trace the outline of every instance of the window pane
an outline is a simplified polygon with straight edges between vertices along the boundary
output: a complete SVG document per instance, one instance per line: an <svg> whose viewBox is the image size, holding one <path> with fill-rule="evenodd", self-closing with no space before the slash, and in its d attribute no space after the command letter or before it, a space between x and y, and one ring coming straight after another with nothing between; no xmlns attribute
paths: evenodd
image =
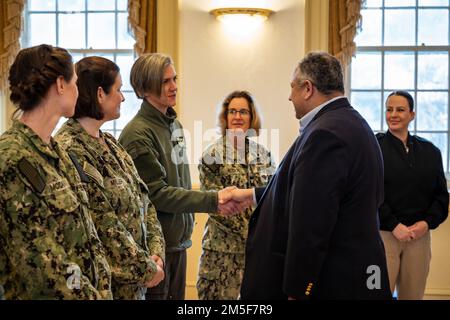
<svg viewBox="0 0 450 320"><path fill-rule="evenodd" d="M366 8L375 7L381 7L382 5L382 0L366 0L365 8L366 6Z"/></svg>
<svg viewBox="0 0 450 320"><path fill-rule="evenodd" d="M62 47L69 48L85 48L85 14L59 14L59 41L58 45Z"/></svg>
<svg viewBox="0 0 450 320"><path fill-rule="evenodd" d="M443 161L445 165L444 170L448 172L447 163L450 149L448 145L450 118L449 104L450 60L450 54L448 48L450 44L450 17L450 0L365 0L362 12L362 31L355 38L355 42L358 48L356 58L352 61L351 70L351 96L354 107L359 110L369 123L374 131L384 131L388 128L385 119L385 102L388 95L395 90L405 90L415 97L415 106L416 118L409 124L409 129L412 134L417 134L433 142L442 152ZM371 75L370 64L366 47L380 47L371 50L370 55L379 52L383 65L379 67L382 78L382 89L371 81L379 82L376 76ZM400 51L396 48L389 51L389 46L411 46ZM377 121L377 112L373 110L376 104L380 104ZM441 51L436 51L436 47L428 49L428 46L442 46ZM384 25L379 25L384 13ZM368 107L371 100L374 107ZM384 11L378 9L384 5ZM383 38L379 41L380 33ZM367 56L361 58L362 53Z"/></svg>
<svg viewBox="0 0 450 320"><path fill-rule="evenodd" d="M381 89L381 53L358 53L354 59L352 60L351 69L352 88L359 89Z"/></svg>
<svg viewBox="0 0 450 320"><path fill-rule="evenodd" d="M448 168L446 168L447 158L448 149L447 144L447 133L418 133L417 135L426 139L432 142L436 147L440 149L442 157L444 170L448 172Z"/></svg>
<svg viewBox="0 0 450 320"><path fill-rule="evenodd" d="M385 6L388 7L400 7L411 6L415 6L415 0L385 0Z"/></svg>
<svg viewBox="0 0 450 320"><path fill-rule="evenodd" d="M130 55L118 55L116 59L116 62L120 69L120 73L122 78L122 84L123 82L122 90L133 90L130 84L130 71L132 66L134 62L134 57L131 53Z"/></svg>
<svg viewBox="0 0 450 320"><path fill-rule="evenodd" d="M447 6L449 5L449 1L447 0L419 0L419 6Z"/></svg>
<svg viewBox="0 0 450 320"><path fill-rule="evenodd" d="M385 65L384 86L387 90L391 90L395 89L402 90L414 89L414 53L387 53L385 56Z"/></svg>
<svg viewBox="0 0 450 320"><path fill-rule="evenodd" d="M123 92L125 99L121 106L121 113L120 118L116 120L116 125L117 129L123 129L127 123L131 120L138 111L140 108L142 101L143 100L138 99L134 93L135 92Z"/></svg>
<svg viewBox="0 0 450 320"><path fill-rule="evenodd" d="M88 47L91 47L95 49L102 48L116 48L115 43L114 29L115 19L115 13L92 13L88 15Z"/></svg>
<svg viewBox="0 0 450 320"><path fill-rule="evenodd" d="M114 56L113 54L103 53L97 53L94 55L98 56L108 59L112 61L115 61Z"/></svg>
<svg viewBox="0 0 450 320"><path fill-rule="evenodd" d="M128 33L128 24L127 20L128 16L128 13L119 13L118 16L118 48L123 49L132 49L135 43L135 41L133 37Z"/></svg>
<svg viewBox="0 0 450 320"><path fill-rule="evenodd" d="M111 10L115 10L115 1L111 0L88 0L88 10L99 11Z"/></svg>
<svg viewBox="0 0 450 320"><path fill-rule="evenodd" d="M382 11L375 9L370 9L361 11L362 17L362 29L359 33L355 38L355 42L357 46L377 46L381 45L382 39L381 35L381 31Z"/></svg>
<svg viewBox="0 0 450 320"><path fill-rule="evenodd" d="M29 36L30 42L30 46L45 44L56 45L56 31L55 14L30 14L30 22L29 29L30 33Z"/></svg>
<svg viewBox="0 0 450 320"><path fill-rule="evenodd" d="M58 0L58 10L61 11L81 11L85 10L85 0Z"/></svg>
<svg viewBox="0 0 450 320"><path fill-rule="evenodd" d="M418 11L418 44L425 45L448 45L448 18L449 10L423 9Z"/></svg>
<svg viewBox="0 0 450 320"><path fill-rule="evenodd" d="M82 59L84 56L83 54L79 53L71 53L73 59L73 63L75 63Z"/></svg>
<svg viewBox="0 0 450 320"><path fill-rule="evenodd" d="M417 123L417 130L447 130L447 120L448 114L447 110L448 100L448 92L417 92L417 107L416 111Z"/></svg>
<svg viewBox="0 0 450 320"><path fill-rule="evenodd" d="M420 53L418 56L418 89L448 89L448 75L448 53L429 53Z"/></svg>
<svg viewBox="0 0 450 320"><path fill-rule="evenodd" d="M27 1L28 9L31 11L55 11L56 8L55 3L56 5L56 0L29 0Z"/></svg>
<svg viewBox="0 0 450 320"><path fill-rule="evenodd" d="M128 2L128 0L120 0L116 1L118 2L118 8L116 9L121 10L127 10Z"/></svg>
<svg viewBox="0 0 450 320"><path fill-rule="evenodd" d="M385 10L385 45L415 45L415 10Z"/></svg>
<svg viewBox="0 0 450 320"><path fill-rule="evenodd" d="M351 97L351 101L352 105L363 117L367 121L370 126L372 130L381 130L381 123L380 119L381 111L381 92L352 92Z"/></svg>
<svg viewBox="0 0 450 320"><path fill-rule="evenodd" d="M114 135L114 137L118 140L122 131L123 130L116 130L113 135Z"/></svg>
<svg viewBox="0 0 450 320"><path fill-rule="evenodd" d="M64 117L61 117L52 133L52 136L55 136L58 131L62 126L68 119Z"/></svg>
<svg viewBox="0 0 450 320"><path fill-rule="evenodd" d="M101 130L106 131L110 131L114 130L114 125L115 121L108 121L106 122L101 126Z"/></svg>

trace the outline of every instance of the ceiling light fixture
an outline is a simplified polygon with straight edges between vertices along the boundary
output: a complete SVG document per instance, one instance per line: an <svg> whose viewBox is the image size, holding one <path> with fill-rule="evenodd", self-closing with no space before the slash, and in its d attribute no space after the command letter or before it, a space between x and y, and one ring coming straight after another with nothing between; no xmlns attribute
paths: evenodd
<svg viewBox="0 0 450 320"><path fill-rule="evenodd" d="M250 16L258 19L259 20L265 20L274 12L270 9L256 8L244 8L234 7L232 8L219 8L211 10L210 13L215 16L218 20L223 21L227 16L240 15Z"/></svg>

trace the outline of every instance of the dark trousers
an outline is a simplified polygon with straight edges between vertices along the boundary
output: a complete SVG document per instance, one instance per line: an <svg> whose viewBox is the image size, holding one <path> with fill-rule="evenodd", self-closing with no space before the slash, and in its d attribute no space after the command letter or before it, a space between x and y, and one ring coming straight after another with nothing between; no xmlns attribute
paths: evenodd
<svg viewBox="0 0 450 320"><path fill-rule="evenodd" d="M185 300L186 272L187 261L186 250L181 250L183 251L171 252L166 253L165 268L165 278L159 285L153 288L148 288L146 294L146 300Z"/></svg>

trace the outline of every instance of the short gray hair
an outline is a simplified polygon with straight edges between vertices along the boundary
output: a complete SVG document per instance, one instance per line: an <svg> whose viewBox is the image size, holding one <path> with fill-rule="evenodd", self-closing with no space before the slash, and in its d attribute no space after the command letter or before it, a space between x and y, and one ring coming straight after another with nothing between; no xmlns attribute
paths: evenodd
<svg viewBox="0 0 450 320"><path fill-rule="evenodd" d="M325 52L310 52L299 62L296 69L297 73L298 81L306 80L310 80L321 94L328 95L334 91L345 92L344 85L342 68L340 62L333 56Z"/></svg>
<svg viewBox="0 0 450 320"><path fill-rule="evenodd" d="M151 53L149 54L143 55L136 60L131 69L130 76L130 81L135 93L138 98L143 99L146 93L150 93L159 96L161 94L164 72L167 67L174 64L172 58L167 55L159 53Z"/></svg>

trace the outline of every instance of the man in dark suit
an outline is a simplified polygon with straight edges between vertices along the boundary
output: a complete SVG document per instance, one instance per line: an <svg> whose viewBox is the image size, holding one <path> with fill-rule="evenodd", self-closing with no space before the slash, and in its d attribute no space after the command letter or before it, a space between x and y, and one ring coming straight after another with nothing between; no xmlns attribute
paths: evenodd
<svg viewBox="0 0 450 320"><path fill-rule="evenodd" d="M246 252L246 261L241 293L241 299L391 299L384 249L379 232L378 209L383 200L383 166L382 157L376 138L366 122L344 96L343 74L339 60L326 53L309 53L296 67L292 79L290 100L294 105L296 116L300 121L300 134L282 161L276 173L262 195L257 193L258 205L250 221ZM236 191L237 200L241 191ZM244 190L240 196L244 197Z"/></svg>

